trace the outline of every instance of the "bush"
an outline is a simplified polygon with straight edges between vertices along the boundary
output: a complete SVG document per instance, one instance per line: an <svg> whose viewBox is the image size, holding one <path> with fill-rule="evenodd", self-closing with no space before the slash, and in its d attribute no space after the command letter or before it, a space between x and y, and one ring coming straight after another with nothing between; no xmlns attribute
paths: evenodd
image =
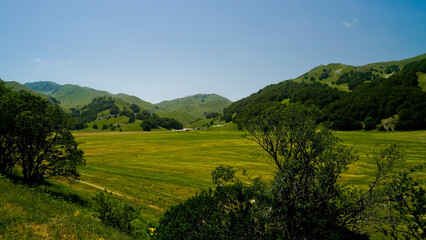
<svg viewBox="0 0 426 240"><path fill-rule="evenodd" d="M364 129L368 131L368 130L372 130L376 129L377 121L373 118L369 116L365 118L364 123Z"/></svg>
<svg viewBox="0 0 426 240"><path fill-rule="evenodd" d="M117 228L121 230L130 234L133 232L132 221L136 219L138 215L137 209L125 202L113 196L105 190L104 192L101 192L92 199L92 206L98 218L106 224Z"/></svg>

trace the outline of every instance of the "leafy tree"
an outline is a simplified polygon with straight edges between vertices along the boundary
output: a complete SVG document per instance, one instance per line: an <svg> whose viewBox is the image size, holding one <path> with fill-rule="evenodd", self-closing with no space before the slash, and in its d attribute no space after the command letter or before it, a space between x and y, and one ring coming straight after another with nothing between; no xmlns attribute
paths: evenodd
<svg viewBox="0 0 426 240"><path fill-rule="evenodd" d="M217 188L205 190L195 196L188 199L184 202L168 210L160 220L160 224L157 229L158 239L266 239L274 239L267 235L267 224L263 219L261 212L257 211L258 206L265 198L264 187L257 181L253 181L251 185L244 184L235 177L235 170L228 166L219 166L212 174L213 182L218 183ZM232 185L223 185L228 182L232 182Z"/></svg>
<svg viewBox="0 0 426 240"><path fill-rule="evenodd" d="M62 176L71 179L77 179L79 175L77 167L85 164L82 151L77 148L77 145L72 135L68 129L70 122L60 109L56 107L48 105L47 101L27 93L20 94L21 100L19 107L20 111L16 118L16 143L17 158L21 166L25 184L31 185L41 183L44 178L54 176Z"/></svg>
<svg viewBox="0 0 426 240"><path fill-rule="evenodd" d="M135 104L131 104L130 107L130 108L133 112L134 113L136 114L140 112L140 107L139 106Z"/></svg>
<svg viewBox="0 0 426 240"><path fill-rule="evenodd" d="M206 113L204 114L207 119L215 118L220 116L221 114L217 112L208 112L210 113Z"/></svg>
<svg viewBox="0 0 426 240"><path fill-rule="evenodd" d="M136 119L141 120L145 120L149 118L150 116L151 118L151 114L148 110L144 110L141 112L136 114Z"/></svg>
<svg viewBox="0 0 426 240"><path fill-rule="evenodd" d="M15 143L16 133L16 127L15 118L19 111L17 104L19 101L19 94L12 92L4 86L4 82L0 81L0 112L1 110L0 119L0 173L9 173L12 168L14 167L17 162L16 156L16 147Z"/></svg>
<svg viewBox="0 0 426 240"><path fill-rule="evenodd" d="M386 213L382 216L386 219L383 221L389 223L379 229L384 233L386 237L396 239L426 239L426 222L425 218L426 214L426 191L424 183L413 178L413 174L417 172L422 171L424 166L420 164L420 166L413 168L408 171L402 170L385 185L384 192L386 197L385 201L386 207Z"/></svg>
<svg viewBox="0 0 426 240"><path fill-rule="evenodd" d="M130 116L128 122L129 123L134 123L135 121L135 115L133 114L131 115Z"/></svg>
<svg viewBox="0 0 426 240"><path fill-rule="evenodd" d="M296 104L284 105L277 102L247 109L240 121L250 134L248 137L258 143L263 150L269 155L276 169L271 185L264 184L257 178L245 184L236 177L236 170L231 167L221 166L212 172L213 182L219 185L214 189L206 190L171 209L164 214L158 229L159 239L330 239L369 239L361 232L364 226L372 223L371 212L375 211L384 192L380 190L394 167L403 157L397 146L381 149L374 154L373 160L377 165L377 171L367 190L341 185L339 178L358 157L353 150L345 146L328 129L318 129L317 122L319 112L314 108L309 108Z"/></svg>
<svg viewBox="0 0 426 240"><path fill-rule="evenodd" d="M48 177L57 176L61 176L71 179L77 179L79 175L77 167L85 164L82 151L78 149L73 137L69 130L71 123L70 119L56 106L52 106L45 100L26 92L21 93L9 92L0 97L0 111L2 111L0 127L0 151L2 151L0 159L0 171L6 172L18 164L22 170L24 183L31 185L38 184Z"/></svg>
<svg viewBox="0 0 426 240"><path fill-rule="evenodd" d="M98 126L95 122L92 127L94 129L98 129Z"/></svg>
<svg viewBox="0 0 426 240"><path fill-rule="evenodd" d="M119 113L120 112L118 107L115 105L113 105L110 110L110 114L113 115L115 115Z"/></svg>
<svg viewBox="0 0 426 240"><path fill-rule="evenodd" d="M365 118L364 123L364 129L367 130L372 130L376 129L377 121L373 118L369 116Z"/></svg>

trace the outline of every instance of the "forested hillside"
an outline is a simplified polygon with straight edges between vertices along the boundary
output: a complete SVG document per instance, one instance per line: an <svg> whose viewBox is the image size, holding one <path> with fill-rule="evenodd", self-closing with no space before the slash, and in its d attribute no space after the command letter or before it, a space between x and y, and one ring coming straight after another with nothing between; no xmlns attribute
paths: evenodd
<svg viewBox="0 0 426 240"><path fill-rule="evenodd" d="M333 69L322 66L294 80L289 80L276 84L270 85L253 94L234 103L224 109L224 120L229 121L233 120L237 122L240 114L246 109L251 108L260 103L271 102L300 102L306 105L314 105L322 111L321 121L333 129L346 130L361 129L366 126L366 122L371 125L366 127L373 129L380 126L381 129L389 129L410 130L426 128L426 93L422 88L424 79L423 77L426 72L426 54L415 58L424 57L420 60L408 63L407 60L382 64L369 64L370 68L360 67L348 70L338 76L333 76L335 81L331 81ZM318 80L311 77L320 70ZM344 85L349 88L343 91L337 89ZM384 69L383 73L374 71L375 68ZM344 65L334 64L332 66L342 67Z"/></svg>

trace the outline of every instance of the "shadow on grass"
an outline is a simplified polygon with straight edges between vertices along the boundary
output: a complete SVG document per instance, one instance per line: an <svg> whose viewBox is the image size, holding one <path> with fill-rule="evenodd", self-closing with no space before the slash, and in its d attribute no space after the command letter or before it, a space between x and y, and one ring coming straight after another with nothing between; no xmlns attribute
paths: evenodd
<svg viewBox="0 0 426 240"><path fill-rule="evenodd" d="M26 186L35 190L39 192L45 193L55 198L62 199L73 204L77 204L81 206L86 207L90 206L90 202L88 199L81 196L76 193L70 192L70 190L66 189L62 186L51 182L45 179L41 184L29 186L27 184ZM24 183L22 174L19 172L13 172L9 173L3 173L2 175L15 184L25 185Z"/></svg>

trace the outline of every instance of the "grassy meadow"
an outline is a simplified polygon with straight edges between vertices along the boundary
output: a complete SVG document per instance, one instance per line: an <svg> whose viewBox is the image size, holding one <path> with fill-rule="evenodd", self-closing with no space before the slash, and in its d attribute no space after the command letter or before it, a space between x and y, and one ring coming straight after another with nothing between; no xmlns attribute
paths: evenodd
<svg viewBox="0 0 426 240"><path fill-rule="evenodd" d="M274 169L265 153L253 142L242 137L243 133L235 130L223 131L226 127L219 128L212 131L173 132L168 131L148 132L82 132L74 133L79 146L85 153L87 164L81 171L81 182L69 185L76 191L85 196L89 196L105 188L130 201L142 206L144 217L153 221L157 220L168 207L176 204L193 195L201 189L212 186L210 172L220 165L224 164L247 169L249 175L255 177L259 175L266 180L270 179ZM407 167L426 162L426 131L400 132L376 132L352 131L350 132L336 132L337 136L342 139L343 143L356 149L360 156L360 160L352 165L348 173L343 176L342 181L359 186L365 186L371 178L375 168L374 164L367 154L371 154L376 144L385 144L398 143L404 146L407 154Z"/></svg>
<svg viewBox="0 0 426 240"><path fill-rule="evenodd" d="M81 169L81 181L75 183L59 180L51 181L51 185L43 186L36 191L30 188L15 184L0 176L0 239L120 239L126 239L130 237L100 222L91 211L88 200L100 191L106 188L121 198L141 207L142 218L147 220L146 226L152 226L170 206L177 204L204 188L213 187L210 174L218 165L224 164L247 169L249 175L254 177L261 175L264 180L271 179L274 169L265 153L253 142L243 137L243 132L237 130L231 125L213 127L204 131L177 132L167 131L141 132L96 131L78 132L74 133L79 146L85 153L87 165ZM347 145L357 150L361 159L351 166L349 171L342 178L343 182L365 187L376 167L368 156L378 143L385 144L399 143L404 146L407 154L406 168L426 162L426 130L407 132L368 132L364 131L336 132L337 136ZM418 178L426 179L424 171Z"/></svg>

